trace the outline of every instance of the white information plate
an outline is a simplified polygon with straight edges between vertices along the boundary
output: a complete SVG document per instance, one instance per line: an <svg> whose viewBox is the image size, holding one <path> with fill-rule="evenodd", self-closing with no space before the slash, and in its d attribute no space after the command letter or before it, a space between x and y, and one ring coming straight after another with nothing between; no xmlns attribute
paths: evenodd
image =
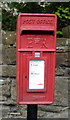
<svg viewBox="0 0 70 120"><path fill-rule="evenodd" d="M29 63L29 89L44 89L44 60L30 60Z"/></svg>

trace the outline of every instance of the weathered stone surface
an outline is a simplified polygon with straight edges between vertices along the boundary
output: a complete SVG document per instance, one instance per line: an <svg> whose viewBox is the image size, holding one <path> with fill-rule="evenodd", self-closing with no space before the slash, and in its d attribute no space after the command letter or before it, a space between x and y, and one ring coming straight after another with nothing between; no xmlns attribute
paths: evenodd
<svg viewBox="0 0 70 120"><path fill-rule="evenodd" d="M68 46L63 46L61 47L56 47L56 51L57 53L70 52L70 50Z"/></svg>
<svg viewBox="0 0 70 120"><path fill-rule="evenodd" d="M46 111L44 111L38 110L38 117L43 117Z"/></svg>
<svg viewBox="0 0 70 120"><path fill-rule="evenodd" d="M4 101L0 101L0 105L3 105L4 103Z"/></svg>
<svg viewBox="0 0 70 120"><path fill-rule="evenodd" d="M5 44L2 48L2 60L3 64L16 64L16 48L12 47L8 47L7 44L5 47Z"/></svg>
<svg viewBox="0 0 70 120"><path fill-rule="evenodd" d="M68 38L57 38L56 45L57 47L68 46L69 42L70 44L70 39Z"/></svg>
<svg viewBox="0 0 70 120"><path fill-rule="evenodd" d="M1 80L0 78L0 85L4 85L8 82L10 82L12 78L6 78L4 77L3 79L3 76Z"/></svg>
<svg viewBox="0 0 70 120"><path fill-rule="evenodd" d="M25 110L23 111L20 112L20 113L22 117L27 117L27 111ZM45 113L45 111L43 111L39 110L38 113L38 117L42 117Z"/></svg>
<svg viewBox="0 0 70 120"><path fill-rule="evenodd" d="M2 73L0 69L0 76L7 77L15 77L16 73L15 69L15 65L5 65L1 66L0 67L2 67Z"/></svg>
<svg viewBox="0 0 70 120"><path fill-rule="evenodd" d="M0 85L0 96L2 96L2 85Z"/></svg>
<svg viewBox="0 0 70 120"><path fill-rule="evenodd" d="M11 95L11 82L8 78L7 80L9 81L5 81L7 82L2 86L2 95L6 97L10 97Z"/></svg>
<svg viewBox="0 0 70 120"><path fill-rule="evenodd" d="M0 43L0 64L2 64L2 45Z"/></svg>
<svg viewBox="0 0 70 120"><path fill-rule="evenodd" d="M20 112L20 113L22 117L27 117L27 111L25 110L23 111Z"/></svg>
<svg viewBox="0 0 70 120"><path fill-rule="evenodd" d="M55 75L58 76L63 76L68 77L70 74L70 68L62 67L58 66L60 67L56 68L56 70Z"/></svg>
<svg viewBox="0 0 70 120"><path fill-rule="evenodd" d="M2 65L0 65L0 76L2 76Z"/></svg>
<svg viewBox="0 0 70 120"><path fill-rule="evenodd" d="M0 96L0 101L6 101L8 99L4 96Z"/></svg>
<svg viewBox="0 0 70 120"><path fill-rule="evenodd" d="M0 44L2 44L2 32L0 28ZM1 22L0 24L1 25ZM0 27L1 27L2 26L0 26Z"/></svg>
<svg viewBox="0 0 70 120"><path fill-rule="evenodd" d="M20 111L21 115L24 115L24 111L27 111L27 105L17 105L17 110Z"/></svg>
<svg viewBox="0 0 70 120"><path fill-rule="evenodd" d="M66 53L57 53L56 56L56 67L59 67L60 66L62 67L65 66L63 67L70 66L70 53L69 55L66 51Z"/></svg>
<svg viewBox="0 0 70 120"><path fill-rule="evenodd" d="M9 106L15 106L17 104L15 100L14 102L13 100L9 98L6 102L5 100L3 104Z"/></svg>
<svg viewBox="0 0 70 120"><path fill-rule="evenodd" d="M68 26L63 28L62 31L63 33L63 37L68 38L70 38L70 25Z"/></svg>
<svg viewBox="0 0 70 120"><path fill-rule="evenodd" d="M18 109L23 110L21 111L26 110L27 110L27 105L18 105Z"/></svg>
<svg viewBox="0 0 70 120"><path fill-rule="evenodd" d="M55 75L58 76L64 76L64 69L61 68L63 67L58 66L60 67L56 68Z"/></svg>
<svg viewBox="0 0 70 120"><path fill-rule="evenodd" d="M0 119L2 119L2 105L0 105Z"/></svg>
<svg viewBox="0 0 70 120"><path fill-rule="evenodd" d="M15 106L11 106L10 108L10 112L13 112L11 113L16 112L20 112L22 108L22 111L27 109L25 109L23 104L23 107L18 107L22 105L16 104Z"/></svg>
<svg viewBox="0 0 70 120"><path fill-rule="evenodd" d="M20 112L12 112L9 114L12 118L13 115L13 117L17 117L20 116ZM24 117L25 117L25 116L24 115Z"/></svg>
<svg viewBox="0 0 70 120"><path fill-rule="evenodd" d="M69 77L70 75L70 68L65 68L64 75L65 77Z"/></svg>
<svg viewBox="0 0 70 120"><path fill-rule="evenodd" d="M16 40L16 33L13 31L2 31L2 43L6 45L11 45L15 44Z"/></svg>
<svg viewBox="0 0 70 120"><path fill-rule="evenodd" d="M50 105L38 105L38 110L39 110L47 112L59 112L65 109L65 108L69 108L67 107L58 106Z"/></svg>
<svg viewBox="0 0 70 120"><path fill-rule="evenodd" d="M55 87L55 92L54 101L53 105L59 105L64 106L68 106L68 77L56 77L55 84L56 82Z"/></svg>
<svg viewBox="0 0 70 120"><path fill-rule="evenodd" d="M44 119L48 118L46 119L50 118L49 119L51 118L56 119L54 118L58 119L57 118L61 120L63 117L63 119L68 120L68 117L69 117L68 114L68 109L67 109L63 111L62 111L59 113L49 112L45 112L44 116L43 117ZM66 118L67 118L67 119L66 119Z"/></svg>
<svg viewBox="0 0 70 120"><path fill-rule="evenodd" d="M6 117L7 119L8 117L9 112L10 114L10 108L11 107L2 105L2 118Z"/></svg>
<svg viewBox="0 0 70 120"><path fill-rule="evenodd" d="M16 101L16 80L14 80L16 79L12 80L11 87L11 99Z"/></svg>

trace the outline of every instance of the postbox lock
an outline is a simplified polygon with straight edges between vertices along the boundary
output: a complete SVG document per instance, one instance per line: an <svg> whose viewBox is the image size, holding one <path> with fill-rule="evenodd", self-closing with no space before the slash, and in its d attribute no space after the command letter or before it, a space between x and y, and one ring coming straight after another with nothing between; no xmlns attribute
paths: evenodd
<svg viewBox="0 0 70 120"><path fill-rule="evenodd" d="M27 75L26 74L25 79L27 79Z"/></svg>

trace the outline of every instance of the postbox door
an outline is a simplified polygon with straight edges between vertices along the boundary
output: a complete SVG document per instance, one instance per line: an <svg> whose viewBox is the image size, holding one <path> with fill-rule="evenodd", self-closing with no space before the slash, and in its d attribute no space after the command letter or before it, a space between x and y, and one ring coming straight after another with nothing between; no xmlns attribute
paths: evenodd
<svg viewBox="0 0 70 120"><path fill-rule="evenodd" d="M52 90L54 86L53 84L54 80L54 76L52 75L55 73L52 73L54 68L55 68L55 64L54 65L53 62L55 63L54 59L55 56L54 53L45 52L41 52L41 57L36 57L32 56L36 53L34 52L21 52L20 54L20 58L21 64L18 65L20 65L19 69L21 77L20 75L19 79L22 81L19 83L19 92L20 96L19 98L19 102L24 104L28 102L34 103L34 100L37 104L37 102L39 103L43 103L43 104L47 102L45 101L49 101L49 104L53 99L53 94L52 96L53 91L54 90ZM38 81L37 79L34 83L33 79L34 81L34 78L39 78L40 77L39 75L35 75L35 77L31 75L31 72L34 72L32 73L33 75L35 71L33 71L35 69L41 69L43 69L37 72L36 70L36 74L40 74L42 71L42 74L41 79L42 77L41 84L40 82L39 84L40 80ZM33 66L32 67L32 68L30 68L32 63L33 64L35 65ZM37 68L36 68L35 64L38 65L39 65ZM40 66L40 65L43 68L39 68ZM36 87L35 85L38 83L38 84ZM39 63L41 62L42 64L42 65ZM33 70L32 70L30 69L34 69ZM31 78L32 76L33 78ZM43 84L45 85L42 85Z"/></svg>

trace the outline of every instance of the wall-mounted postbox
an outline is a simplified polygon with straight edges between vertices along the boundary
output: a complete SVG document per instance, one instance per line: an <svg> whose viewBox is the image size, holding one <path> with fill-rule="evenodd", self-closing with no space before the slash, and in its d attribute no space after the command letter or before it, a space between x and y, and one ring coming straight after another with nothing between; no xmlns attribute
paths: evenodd
<svg viewBox="0 0 70 120"><path fill-rule="evenodd" d="M17 102L20 104L50 104L53 102L54 96L54 83L55 69L55 65L56 47L56 19L57 19L55 14L27 14L21 13L23 14L19 14L17 22L17 65L16 69L17 73Z"/></svg>

